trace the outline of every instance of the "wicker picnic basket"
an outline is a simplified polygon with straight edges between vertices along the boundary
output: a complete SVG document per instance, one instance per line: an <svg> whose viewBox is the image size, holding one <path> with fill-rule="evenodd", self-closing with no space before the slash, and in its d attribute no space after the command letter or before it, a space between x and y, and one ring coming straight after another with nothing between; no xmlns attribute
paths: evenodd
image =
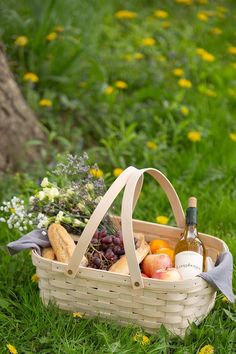
<svg viewBox="0 0 236 354"><path fill-rule="evenodd" d="M140 269L135 252L135 246L133 241L134 233L143 233L147 241L157 238L167 240L174 247L185 225L185 216L179 199L173 187L167 178L159 171L155 169L148 169L138 170L131 166L120 175L105 194L92 215L77 243L75 250L68 264L61 263L41 257L36 251L32 251L32 260L39 278L40 295L44 304L47 305L49 301L56 303L60 309L81 313L88 317L99 316L103 318L115 320L121 324L128 324L132 323L143 328L151 333L157 330L162 324L174 334L182 337L191 322L200 323L214 306L216 291L206 281L199 277L187 280L172 282L141 277ZM105 214L115 199L125 186L122 202L121 217L113 217L113 221L119 226L123 235L125 249L130 275L121 274L79 266L91 239ZM148 173L158 181L168 198L178 227L174 227L136 220L132 220L132 213L138 198L142 185L144 172ZM218 253L228 249L226 244L221 240L215 237L200 233L209 255L215 260Z"/></svg>

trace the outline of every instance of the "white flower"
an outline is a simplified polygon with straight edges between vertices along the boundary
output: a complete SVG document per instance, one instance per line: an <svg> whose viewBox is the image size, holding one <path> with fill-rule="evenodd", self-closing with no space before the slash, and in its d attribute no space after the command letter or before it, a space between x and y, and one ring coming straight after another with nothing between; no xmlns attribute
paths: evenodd
<svg viewBox="0 0 236 354"><path fill-rule="evenodd" d="M84 211L85 211L86 208L84 204L82 203L78 203L77 206L79 209L79 210Z"/></svg>
<svg viewBox="0 0 236 354"><path fill-rule="evenodd" d="M73 195L74 194L74 190L71 188L70 188L66 191L66 195L69 196Z"/></svg>
<svg viewBox="0 0 236 354"><path fill-rule="evenodd" d="M49 199L49 200L53 202L55 197L59 196L59 190L55 187L51 187L53 188L44 188L44 192L45 194Z"/></svg>
<svg viewBox="0 0 236 354"><path fill-rule="evenodd" d="M95 200L96 205L97 204L101 201L102 197L103 196L98 196Z"/></svg>
<svg viewBox="0 0 236 354"><path fill-rule="evenodd" d="M56 216L55 222L58 223L60 223L63 219L63 213L64 212L60 211L59 212Z"/></svg>
<svg viewBox="0 0 236 354"><path fill-rule="evenodd" d="M41 187L46 188L44 187L49 187L50 184L47 177L43 178L43 179L41 183Z"/></svg>
<svg viewBox="0 0 236 354"><path fill-rule="evenodd" d="M6 222L5 218L3 217L1 217L0 220L0 222Z"/></svg>
<svg viewBox="0 0 236 354"><path fill-rule="evenodd" d="M39 200L43 200L46 196L46 195L44 191L39 191L38 196Z"/></svg>
<svg viewBox="0 0 236 354"><path fill-rule="evenodd" d="M74 219L73 222L73 226L78 227L80 227L82 224L82 222L77 219Z"/></svg>
<svg viewBox="0 0 236 354"><path fill-rule="evenodd" d="M33 204L36 198L33 196L32 195L29 199L29 203L32 204Z"/></svg>
<svg viewBox="0 0 236 354"><path fill-rule="evenodd" d="M93 184L89 183L88 182L85 186L85 187L87 190L88 191L92 191L94 188Z"/></svg>

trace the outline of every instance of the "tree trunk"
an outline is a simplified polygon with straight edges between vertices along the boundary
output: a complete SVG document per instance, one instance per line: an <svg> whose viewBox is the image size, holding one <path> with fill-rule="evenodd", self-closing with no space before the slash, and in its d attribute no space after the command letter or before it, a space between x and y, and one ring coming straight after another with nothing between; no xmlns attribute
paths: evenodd
<svg viewBox="0 0 236 354"><path fill-rule="evenodd" d="M27 105L9 69L2 45L0 45L0 173L9 168L15 169L22 160L30 162L40 158L40 147L26 145L29 140L35 139L43 141L45 137L33 112Z"/></svg>

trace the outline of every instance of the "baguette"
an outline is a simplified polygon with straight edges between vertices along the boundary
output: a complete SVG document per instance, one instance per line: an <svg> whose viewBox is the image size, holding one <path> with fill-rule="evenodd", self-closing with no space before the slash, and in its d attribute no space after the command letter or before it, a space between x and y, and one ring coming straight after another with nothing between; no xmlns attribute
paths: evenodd
<svg viewBox="0 0 236 354"><path fill-rule="evenodd" d="M139 265L149 252L150 251L150 247L148 243L145 240L145 238L143 234L135 234L135 238L139 239L138 240L137 244L137 248L135 252L138 260L138 264L139 262ZM127 259L125 255L124 255L108 269L110 270L108 271L126 274L129 274L129 271Z"/></svg>
<svg viewBox="0 0 236 354"><path fill-rule="evenodd" d="M42 251L42 257L47 258L53 260L57 259L56 258L55 252L54 251L52 247L45 247L47 248L43 248Z"/></svg>
<svg viewBox="0 0 236 354"><path fill-rule="evenodd" d="M54 223L49 226L48 230L48 234L49 240L54 251L57 259L60 262L64 263L68 263L73 253L76 246L72 238L65 228L59 224L55 223ZM80 265L85 266L86 266L88 262L85 256L84 255Z"/></svg>

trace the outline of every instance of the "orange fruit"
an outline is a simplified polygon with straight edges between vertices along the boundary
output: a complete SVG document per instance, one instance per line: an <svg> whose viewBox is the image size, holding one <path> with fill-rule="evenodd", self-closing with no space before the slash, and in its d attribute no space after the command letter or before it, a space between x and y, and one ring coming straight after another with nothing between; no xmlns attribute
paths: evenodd
<svg viewBox="0 0 236 354"><path fill-rule="evenodd" d="M155 253L155 251L161 248L169 248L169 243L166 241L158 239L153 239L155 240L150 241L149 245L150 247L151 253Z"/></svg>
<svg viewBox="0 0 236 354"><path fill-rule="evenodd" d="M171 257L172 262L174 262L174 250L168 247L164 247L166 248L162 248L155 250L156 251L152 253L157 254L165 254L169 255L170 259Z"/></svg>

